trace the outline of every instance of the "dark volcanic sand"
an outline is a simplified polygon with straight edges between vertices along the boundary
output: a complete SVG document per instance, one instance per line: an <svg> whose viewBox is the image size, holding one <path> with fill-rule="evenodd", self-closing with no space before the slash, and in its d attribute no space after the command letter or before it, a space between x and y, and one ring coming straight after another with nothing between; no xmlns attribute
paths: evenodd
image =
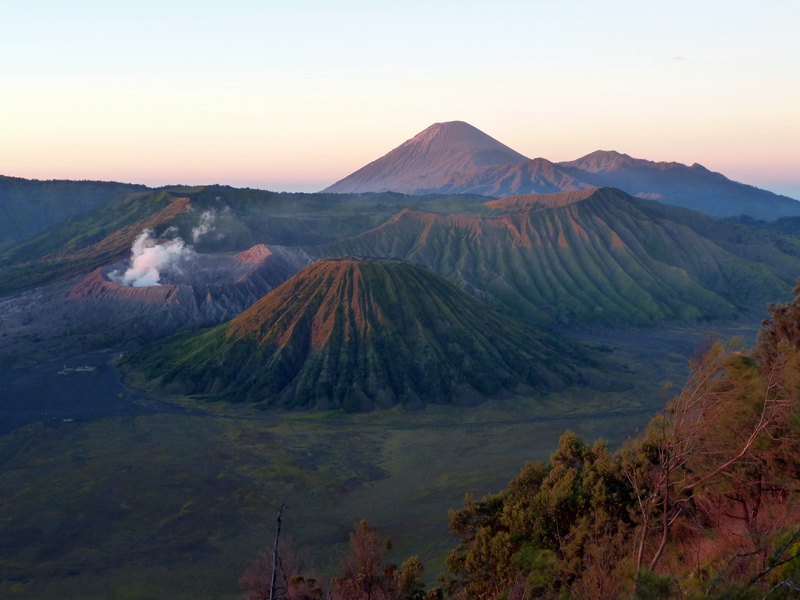
<svg viewBox="0 0 800 600"><path fill-rule="evenodd" d="M191 412L180 407L156 401L147 397L140 392L124 386L111 362L119 356L119 352L102 352L71 357L48 363L22 368L0 370L0 435L8 433L14 429L35 422L56 425L67 420L86 421L115 416L137 416L162 412L185 413ZM94 372L58 374L65 366L73 368L86 365L98 367Z"/></svg>

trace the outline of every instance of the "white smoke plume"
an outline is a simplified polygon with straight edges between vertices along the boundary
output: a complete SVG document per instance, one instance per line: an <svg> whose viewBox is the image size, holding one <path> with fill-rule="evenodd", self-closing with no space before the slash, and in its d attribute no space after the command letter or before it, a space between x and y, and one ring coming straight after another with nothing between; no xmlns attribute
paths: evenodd
<svg viewBox="0 0 800 600"><path fill-rule="evenodd" d="M130 266L123 274L116 270L108 275L111 280L129 287L141 287L158 285L162 275L171 272L178 272L182 270L181 264L196 256L193 249L185 245L184 241L178 237L158 245L153 238L153 231L149 229L143 231L136 239L132 245Z"/></svg>
<svg viewBox="0 0 800 600"><path fill-rule="evenodd" d="M216 213L215 208L201 213L198 226L193 228L191 233L193 242L197 243L201 237L214 230L216 217Z"/></svg>

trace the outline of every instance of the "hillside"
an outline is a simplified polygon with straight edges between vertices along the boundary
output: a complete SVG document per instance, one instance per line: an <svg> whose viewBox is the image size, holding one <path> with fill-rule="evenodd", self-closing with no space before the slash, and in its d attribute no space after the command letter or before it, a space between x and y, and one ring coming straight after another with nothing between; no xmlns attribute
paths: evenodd
<svg viewBox="0 0 800 600"><path fill-rule="evenodd" d="M122 196L109 205L64 223L0 255L0 296L63 280L121 260L129 254L133 243L143 230L159 227L165 228L177 216L192 209L189 198L176 196L162 191L154 194Z"/></svg>
<svg viewBox="0 0 800 600"><path fill-rule="evenodd" d="M454 173L475 168L514 164L527 160L527 158L470 125L460 121L434 124L385 155L325 189L323 192L346 193L392 191L411 194L444 191L448 178Z"/></svg>
<svg viewBox="0 0 800 600"><path fill-rule="evenodd" d="M575 173L545 159L538 158L524 162L501 166L469 169L453 173L438 191L449 193L466 193L500 197L532 193L545 194L587 189L597 187L584 180L581 173Z"/></svg>
<svg viewBox="0 0 800 600"><path fill-rule="evenodd" d="M561 194L508 198L487 203L499 216L441 215L405 210L383 226L345 241L306 250L319 257L348 254L400 258L424 264L479 298L487 300L509 313L542 323L583 324L646 324L668 319L691 320L735 318L739 314L762 309L764 303L786 299L800 270L800 240L774 232L715 220L695 212L633 197L613 187Z"/></svg>
<svg viewBox="0 0 800 600"><path fill-rule="evenodd" d="M174 339L129 357L124 365L168 391L293 408L343 408L349 411L402 404L408 408L421 408L425 403L474 402L520 389L560 387L578 377L576 352L568 345L499 315L427 269L404 261L344 258L320 261L309 266L230 322L201 335Z"/></svg>
<svg viewBox="0 0 800 600"><path fill-rule="evenodd" d="M103 206L120 194L147 190L147 186L112 182L51 180L43 181L4 176L0 175L0 251L19 243L72 216Z"/></svg>
<svg viewBox="0 0 800 600"><path fill-rule="evenodd" d="M134 239L145 229L152 228L158 237L170 228L170 237L180 237L200 252L238 252L259 243L289 246L327 243L362 233L384 223L404 207L447 213L481 210L482 196L452 195L407 196L394 193L352 194L323 194L283 193L223 186L198 187L178 187L143 193L122 195L103 207L74 217L0 254L0 296L68 278L120 260L128 254Z"/></svg>
<svg viewBox="0 0 800 600"><path fill-rule="evenodd" d="M797 599L800 586L800 515L797 492L800 479L800 433L798 409L800 358L800 297L771 307L753 349L745 350L738 341L726 343L711 340L689 360L690 374L679 393L655 415L647 427L613 453L602 439L588 445L573 431L566 430L548 462L528 462L505 490L476 499L468 494L460 511L450 511L450 530L459 540L445 563L453 574L444 587L452 598L505 598L524 593L539 599L573 598L577 600L660 599Z"/></svg>

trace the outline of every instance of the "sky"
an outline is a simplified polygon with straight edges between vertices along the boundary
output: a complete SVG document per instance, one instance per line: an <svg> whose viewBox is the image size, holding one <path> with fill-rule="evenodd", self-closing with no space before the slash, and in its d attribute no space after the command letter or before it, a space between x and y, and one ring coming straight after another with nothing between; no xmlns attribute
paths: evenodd
<svg viewBox="0 0 800 600"><path fill-rule="evenodd" d="M532 159L571 160L598 149L619 151L641 158L701 164L728 177L800 199L800 2L796 0L656 2L604 0L390 2L339 0L249 1L88 1L0 0L0 174L32 178L104 179L157 185L219 183L275 190L317 191L386 153L435 122L464 120Z"/></svg>

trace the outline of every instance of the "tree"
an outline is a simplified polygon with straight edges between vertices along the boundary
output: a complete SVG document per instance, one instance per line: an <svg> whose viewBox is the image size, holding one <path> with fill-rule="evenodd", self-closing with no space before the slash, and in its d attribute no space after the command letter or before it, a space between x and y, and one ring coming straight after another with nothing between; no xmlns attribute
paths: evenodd
<svg viewBox="0 0 800 600"><path fill-rule="evenodd" d="M574 599L695 597L791 597L800 578L800 533L800 409L800 300L773 309L756 351L748 353L712 341L690 361L691 374L680 394L648 426L643 433L614 455L601 443L590 446L568 431L547 464L528 464L506 490L477 501L468 495L461 510L451 512L451 531L460 541L446 562L454 576L447 583L446 591L457 598L558 598L565 594Z"/></svg>
<svg viewBox="0 0 800 600"><path fill-rule="evenodd" d="M417 557L413 557L403 563L399 569L386 561L386 554L391 548L391 541L387 538L382 540L373 526L363 521L354 525L354 530L350 535L350 551L341 565L340 574L332 583L334 600L420 600L425 593L420 580L423 571L422 565Z"/></svg>
<svg viewBox="0 0 800 600"><path fill-rule="evenodd" d="M681 393L650 425L644 435L626 449L623 470L633 489L640 521L635 553L635 571L641 573L646 563L649 571L656 570L675 531L680 531L680 537L696 541L708 531L723 528L724 538L714 549L715 561L730 560L725 569L728 578L751 569L743 559L753 557L765 559L768 546L781 526L780 519L769 518L776 506L784 501L788 489L786 484L796 477L796 452L786 452L784 447L797 435L789 430L798 392L797 375L800 370L797 350L785 344L774 346L780 350L767 362L719 344L715 344L692 365L692 373Z"/></svg>
<svg viewBox="0 0 800 600"><path fill-rule="evenodd" d="M278 547L277 560L275 598L289 600L319 600L326 594L320 583L322 579L304 574L304 562L293 549L291 541L287 536L282 536ZM243 600L269 600L270 596L273 570L273 560L272 551L261 550L253 563L242 575L239 581L239 586L244 592Z"/></svg>
<svg viewBox="0 0 800 600"><path fill-rule="evenodd" d="M448 593L467 598L529 597L558 598L564 592L577 599L614 599L624 592L629 565L626 559L630 543L632 505L629 486L620 473L618 465L602 441L590 446L569 430L561 437L558 448L547 465L528 463L506 491L475 501L468 495L461 511L451 511L451 532L462 539L447 561L447 565L456 576L448 582Z"/></svg>

